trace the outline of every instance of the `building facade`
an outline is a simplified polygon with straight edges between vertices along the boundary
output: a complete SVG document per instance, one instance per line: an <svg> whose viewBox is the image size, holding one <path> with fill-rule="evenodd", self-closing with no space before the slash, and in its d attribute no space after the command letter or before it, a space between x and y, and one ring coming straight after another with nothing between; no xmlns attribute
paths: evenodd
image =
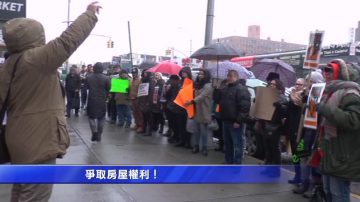
<svg viewBox="0 0 360 202"><path fill-rule="evenodd" d="M229 36L231 37L227 37L218 39L220 43L226 43L231 44L234 48L238 50L245 55L254 55L271 53L278 52L282 52L299 50L306 49L307 46L305 45L300 44L288 43L283 40L279 42L280 41L273 41L269 39L266 40L257 38L248 37L234 36Z"/></svg>
<svg viewBox="0 0 360 202"><path fill-rule="evenodd" d="M355 30L355 42L360 42L360 21L358 21L358 25L356 29Z"/></svg>
<svg viewBox="0 0 360 202"><path fill-rule="evenodd" d="M248 36L249 38L253 38L260 39L260 26L258 25L252 25L248 27Z"/></svg>

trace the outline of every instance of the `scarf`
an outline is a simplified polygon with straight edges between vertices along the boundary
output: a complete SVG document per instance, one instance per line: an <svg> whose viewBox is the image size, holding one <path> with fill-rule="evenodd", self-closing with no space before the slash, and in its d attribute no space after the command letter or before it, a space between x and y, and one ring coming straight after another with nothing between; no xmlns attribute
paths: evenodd
<svg viewBox="0 0 360 202"><path fill-rule="evenodd" d="M344 96L351 94L356 94L354 95L360 96L360 87L357 83L349 81L332 81L326 88L322 99L322 103L325 104L332 109L338 108L339 107ZM321 123L321 129L324 134L325 139L328 139L337 137L337 128L334 124L329 121L324 117L323 116Z"/></svg>

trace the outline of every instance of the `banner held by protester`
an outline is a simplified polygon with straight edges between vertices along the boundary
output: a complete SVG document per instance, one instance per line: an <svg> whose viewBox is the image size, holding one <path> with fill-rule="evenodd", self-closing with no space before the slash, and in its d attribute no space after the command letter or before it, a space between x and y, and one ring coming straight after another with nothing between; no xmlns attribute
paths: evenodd
<svg viewBox="0 0 360 202"><path fill-rule="evenodd" d="M315 32L311 32L310 35L309 45L308 45L303 67L305 69L314 69L318 68L320 59L321 47L324 35L324 31L317 31Z"/></svg>
<svg viewBox="0 0 360 202"><path fill-rule="evenodd" d="M111 87L110 92L121 93L126 93L128 92L130 83L129 80L125 79L121 79L113 78L111 80Z"/></svg>
<svg viewBox="0 0 360 202"><path fill-rule="evenodd" d="M270 88L266 87L258 87L256 93L257 97L255 101L254 114L253 116L259 119L270 121L271 121L275 110L275 107L272 105L280 99L280 96L277 90L275 89Z"/></svg>
<svg viewBox="0 0 360 202"><path fill-rule="evenodd" d="M138 93L138 97L145 96L147 96L149 93L149 83L141 83L139 86Z"/></svg>
<svg viewBox="0 0 360 202"><path fill-rule="evenodd" d="M318 115L316 111L316 104L320 102L326 84L324 83L318 83L312 85L308 98L307 105L308 107L306 108L304 120L304 127L312 129L317 129L317 123Z"/></svg>

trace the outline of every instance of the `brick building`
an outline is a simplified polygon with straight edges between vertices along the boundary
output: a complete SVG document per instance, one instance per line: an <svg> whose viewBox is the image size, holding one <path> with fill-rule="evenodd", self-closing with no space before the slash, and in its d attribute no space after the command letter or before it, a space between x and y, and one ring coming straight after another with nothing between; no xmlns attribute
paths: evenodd
<svg viewBox="0 0 360 202"><path fill-rule="evenodd" d="M271 53L278 52L282 52L299 50L306 49L306 45L290 43L286 42L283 40L279 42L280 41L273 41L268 38L267 40L256 38L249 37L233 36L229 36L231 37L226 37L218 39L220 43L228 43L245 55L254 55Z"/></svg>

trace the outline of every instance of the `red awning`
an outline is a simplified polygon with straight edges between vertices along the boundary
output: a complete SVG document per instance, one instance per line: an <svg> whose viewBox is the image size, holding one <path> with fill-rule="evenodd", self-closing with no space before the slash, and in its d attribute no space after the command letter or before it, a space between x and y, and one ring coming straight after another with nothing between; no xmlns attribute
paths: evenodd
<svg viewBox="0 0 360 202"><path fill-rule="evenodd" d="M255 56L247 56L243 57L236 57L231 59L231 62L235 62L240 64L241 65L246 68L249 68L253 66L254 62Z"/></svg>

